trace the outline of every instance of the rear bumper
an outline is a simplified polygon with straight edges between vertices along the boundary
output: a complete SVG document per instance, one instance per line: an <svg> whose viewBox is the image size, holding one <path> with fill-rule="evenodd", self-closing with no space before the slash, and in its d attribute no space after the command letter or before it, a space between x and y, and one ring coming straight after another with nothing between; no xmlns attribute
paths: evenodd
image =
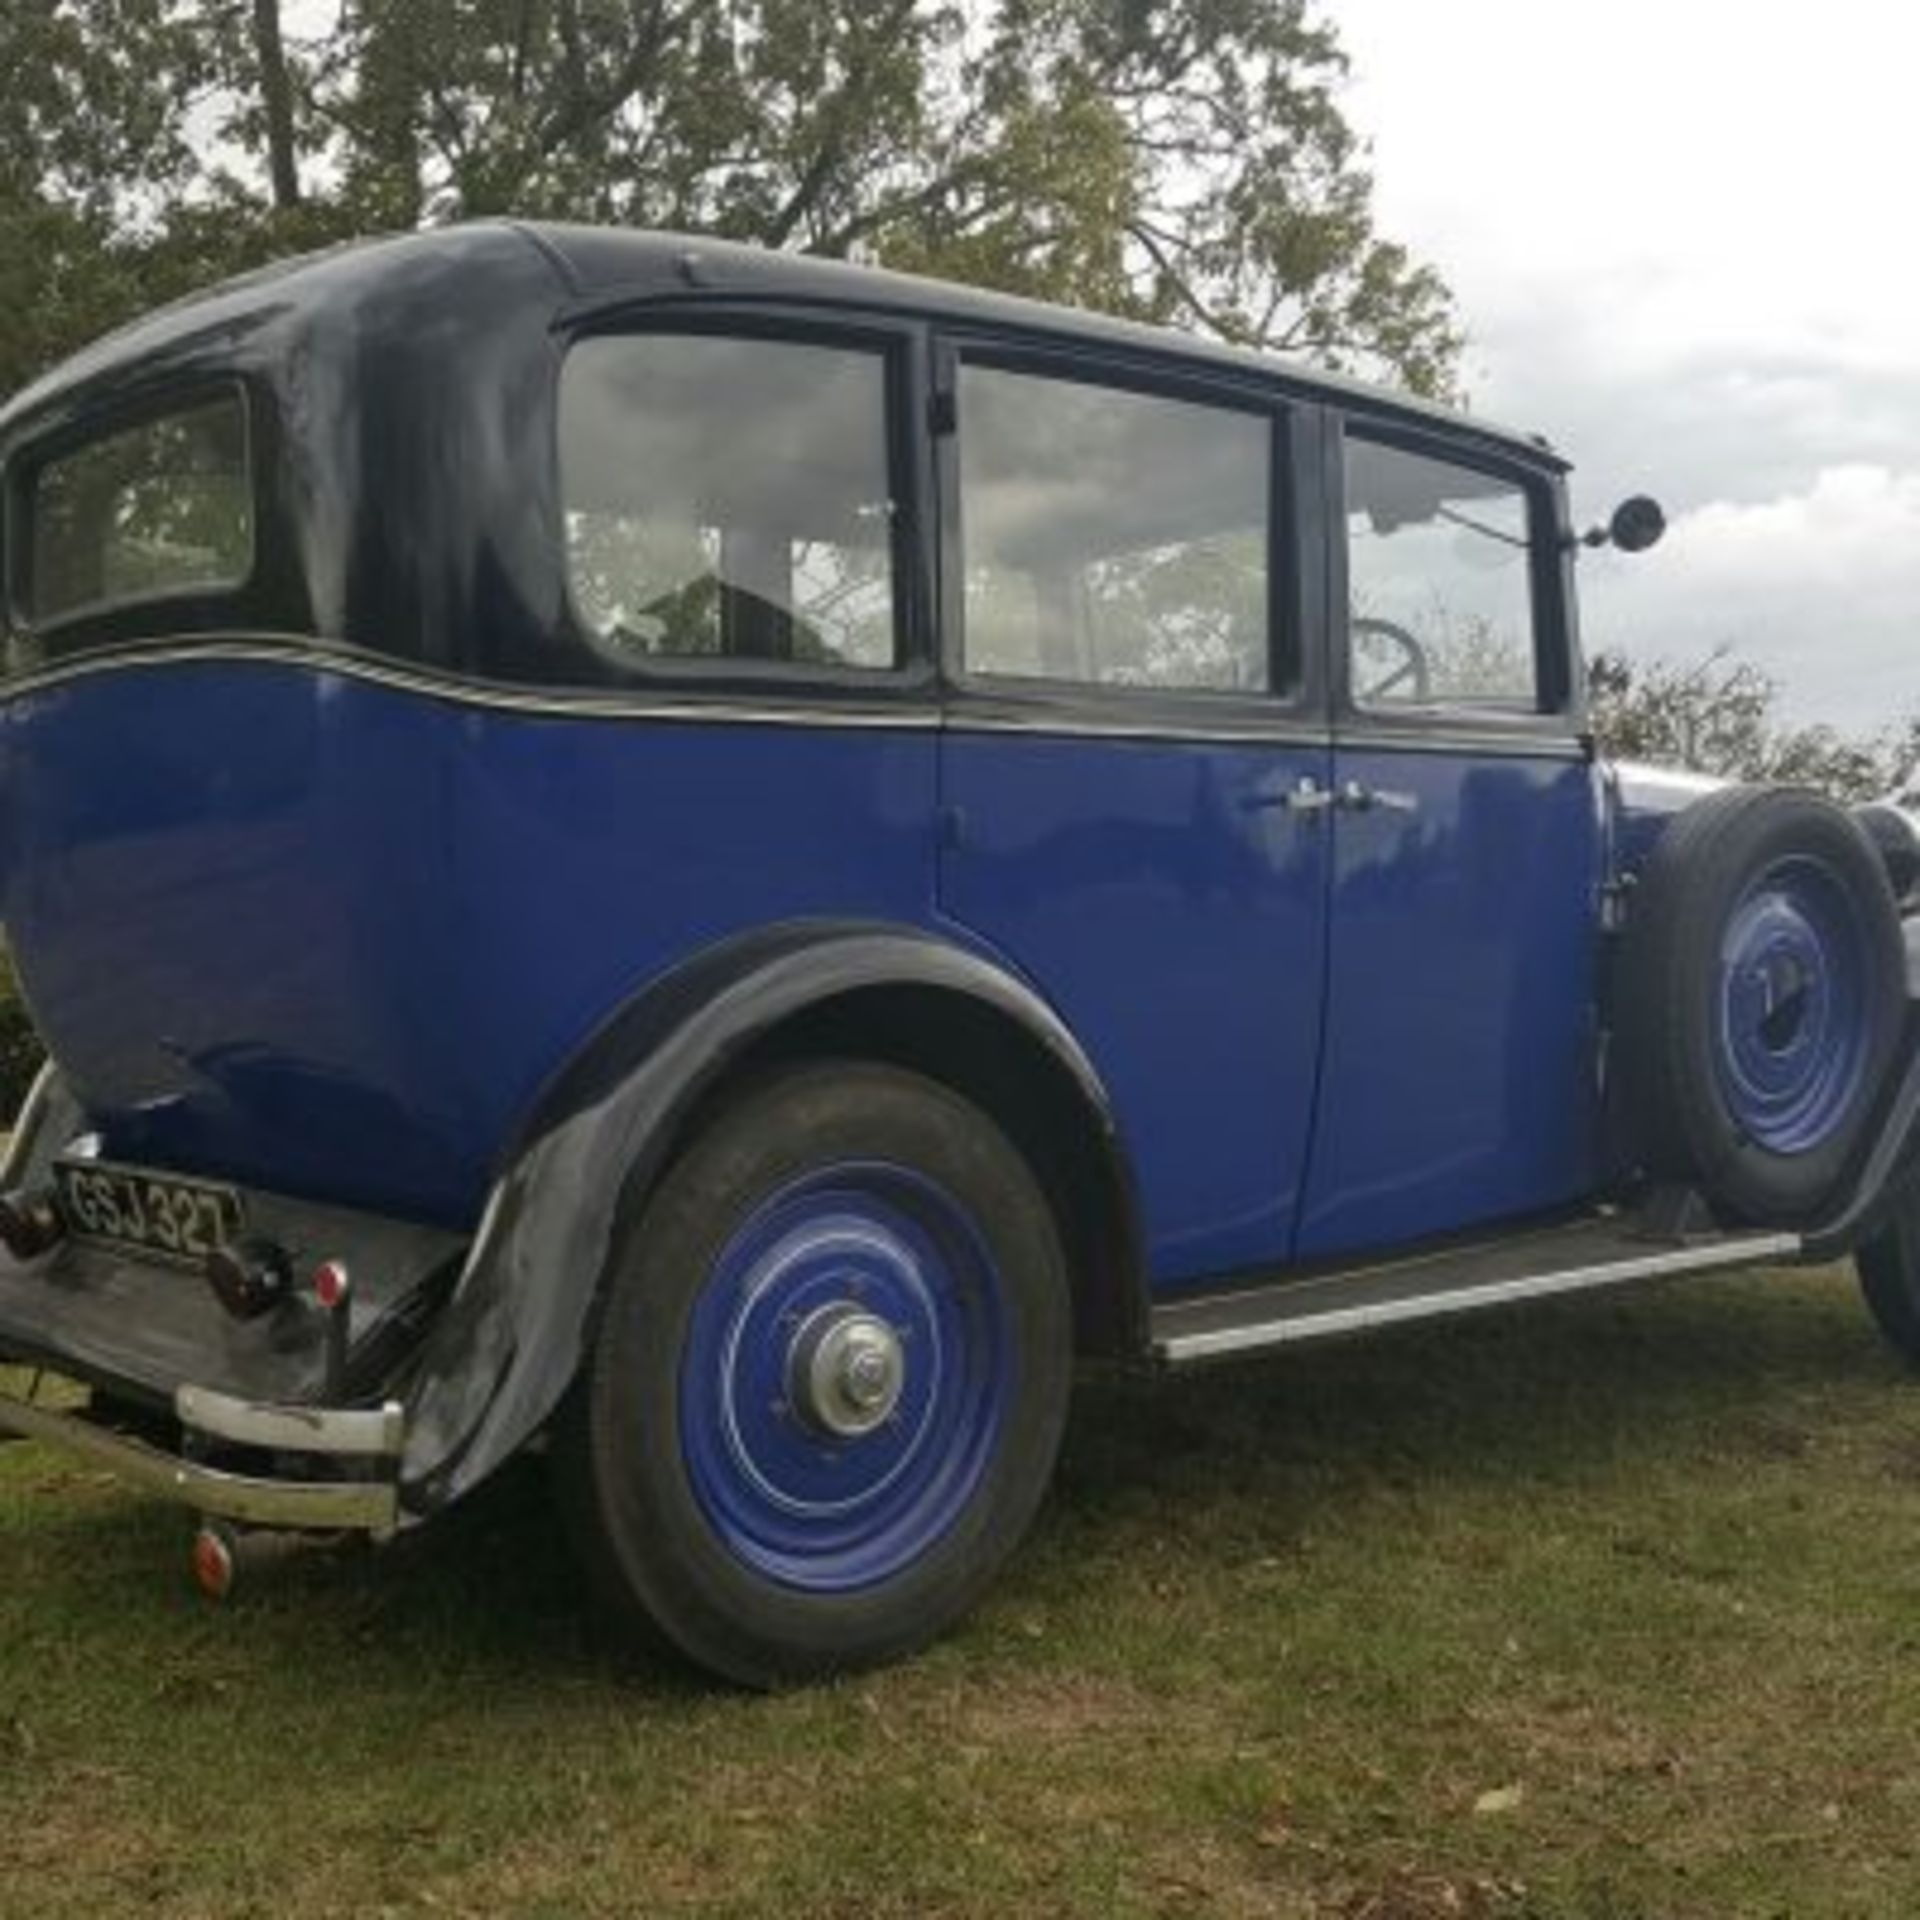
<svg viewBox="0 0 1920 1920"><path fill-rule="evenodd" d="M115 1401L173 1413L180 1384L232 1401L293 1408L378 1404L418 1343L450 1289L468 1243L455 1232L244 1187L248 1231L281 1248L297 1284L275 1308L249 1319L237 1319L222 1305L200 1269L70 1234L44 1253L24 1261L0 1250L0 1364L39 1365L102 1390ZM55 1156L84 1137L85 1121L51 1070L35 1082L0 1173L0 1188L45 1192ZM348 1268L352 1284L343 1329L302 1283L324 1263Z"/></svg>
<svg viewBox="0 0 1920 1920"><path fill-rule="evenodd" d="M83 1412L53 1408L0 1382L0 1431L66 1451L112 1473L140 1491L178 1502L208 1517L264 1528L362 1532L386 1538L401 1524L395 1476L404 1439L404 1419L397 1404L370 1411L270 1407L191 1387L180 1388L175 1404L184 1439L179 1453L106 1425ZM343 1477L312 1479L238 1472L187 1456L205 1445L256 1449L264 1455L323 1460Z"/></svg>
<svg viewBox="0 0 1920 1920"><path fill-rule="evenodd" d="M344 1369L330 1364L322 1316L303 1295L252 1321L235 1321L191 1269L153 1265L108 1246L69 1238L45 1256L23 1263L0 1251L0 1433L67 1451L146 1493L243 1526L391 1535L409 1523L400 1488L410 1421L392 1391L430 1320L465 1243L453 1233L249 1191L251 1221L287 1249L303 1271L324 1257L350 1264L355 1274ZM50 1069L35 1082L0 1168L0 1188L42 1184L52 1156L81 1129L80 1115ZM26 1385L44 1378L70 1388L52 1405Z"/></svg>

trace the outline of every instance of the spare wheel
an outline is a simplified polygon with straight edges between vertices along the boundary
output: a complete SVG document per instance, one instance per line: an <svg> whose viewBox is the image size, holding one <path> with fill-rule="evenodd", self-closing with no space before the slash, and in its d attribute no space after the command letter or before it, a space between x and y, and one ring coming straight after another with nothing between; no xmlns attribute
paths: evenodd
<svg viewBox="0 0 1920 1920"><path fill-rule="evenodd" d="M1633 1148L1649 1176L1693 1184L1727 1216L1767 1225L1808 1224L1831 1199L1870 1126L1896 1052L1905 1014L1904 956L1897 912L1883 864L1861 827L1842 809L1810 792L1733 786L1694 803L1665 830L1631 893L1616 979L1615 1030L1623 1099Z"/></svg>

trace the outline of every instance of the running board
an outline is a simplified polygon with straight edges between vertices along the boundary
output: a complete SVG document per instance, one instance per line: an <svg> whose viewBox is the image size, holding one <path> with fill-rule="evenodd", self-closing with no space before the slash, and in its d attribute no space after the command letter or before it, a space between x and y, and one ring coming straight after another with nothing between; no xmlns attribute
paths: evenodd
<svg viewBox="0 0 1920 1920"><path fill-rule="evenodd" d="M1740 1232L1680 1241L1648 1238L1644 1225L1624 1215L1602 1217L1408 1258L1158 1306L1151 1315L1151 1350L1156 1361L1174 1366L1515 1303L1653 1279L1793 1259L1802 1251L1802 1238L1794 1233Z"/></svg>

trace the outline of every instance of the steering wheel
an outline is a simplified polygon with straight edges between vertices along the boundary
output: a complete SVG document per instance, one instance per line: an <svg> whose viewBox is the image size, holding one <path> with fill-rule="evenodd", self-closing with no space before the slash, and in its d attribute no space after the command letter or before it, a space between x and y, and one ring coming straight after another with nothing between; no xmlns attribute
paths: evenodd
<svg viewBox="0 0 1920 1920"><path fill-rule="evenodd" d="M1349 620L1350 658L1353 683L1351 691L1356 704L1370 705L1395 695L1397 689L1409 688L1397 697L1414 704L1427 704L1432 698L1432 662L1426 647L1408 630L1394 622L1375 617L1355 615ZM1363 635L1385 641L1404 656L1397 666L1390 664L1383 677L1364 687L1360 684L1360 641Z"/></svg>

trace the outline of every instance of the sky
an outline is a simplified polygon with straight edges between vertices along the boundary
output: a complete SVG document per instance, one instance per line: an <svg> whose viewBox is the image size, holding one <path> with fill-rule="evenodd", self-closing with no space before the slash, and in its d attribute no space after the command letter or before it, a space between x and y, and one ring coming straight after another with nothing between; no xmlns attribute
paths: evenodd
<svg viewBox="0 0 1920 1920"><path fill-rule="evenodd" d="M1549 0L1322 0L1353 63L1344 110L1371 144L1379 226L1438 267L1455 292L1469 336L1463 372L1475 412L1545 435L1575 463L1574 504L1584 523L1603 519L1624 493L1652 491L1668 508L1670 533L1653 553L1582 560L1585 644L1689 662L1725 644L1781 681L1784 716L1865 732L1920 708L1920 148L1920 13L1898 0L1825 0L1813 7L1762 0L1613 0L1602 8Z"/></svg>

